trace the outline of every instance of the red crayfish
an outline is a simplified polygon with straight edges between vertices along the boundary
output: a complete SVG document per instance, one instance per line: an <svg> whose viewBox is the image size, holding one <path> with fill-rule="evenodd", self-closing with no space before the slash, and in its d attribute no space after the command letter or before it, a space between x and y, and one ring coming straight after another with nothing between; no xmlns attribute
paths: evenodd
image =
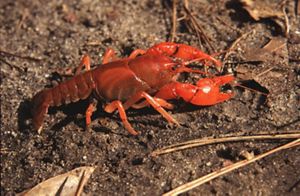
<svg viewBox="0 0 300 196"><path fill-rule="evenodd" d="M204 66L213 63L217 69L221 69L221 62L209 55L196 48L183 44L165 42L155 45L146 51L139 49L133 51L128 58L116 59L113 49L108 49L105 53L103 59L103 64L98 66L94 69L90 71L90 58L86 55L83 57L74 77L52 88L42 90L33 97L33 108L32 110L34 127L40 134L45 116L50 106L58 106L83 99L87 98L93 94L96 98L108 102L104 109L106 112L111 113L118 110L121 119L125 127L131 134L136 135L138 134L127 120L125 110L131 107L136 109L145 107L150 105L156 110L170 123L180 124L163 108L172 109L173 105L167 102L166 100L181 98L190 103L203 106L212 105L228 100L234 95L230 92L221 92L220 87L235 80L233 75L228 75L211 77L200 79L196 85L176 81L179 73L188 72L204 73L186 66L192 62L204 62ZM86 125L88 126L91 122L91 116L96 107L91 103L86 111ZM83 73L79 73L84 65L87 70Z"/></svg>

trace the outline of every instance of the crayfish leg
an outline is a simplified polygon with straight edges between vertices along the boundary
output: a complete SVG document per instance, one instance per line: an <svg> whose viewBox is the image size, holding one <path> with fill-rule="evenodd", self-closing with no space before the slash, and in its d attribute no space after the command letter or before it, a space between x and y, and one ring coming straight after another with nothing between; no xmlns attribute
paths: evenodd
<svg viewBox="0 0 300 196"><path fill-rule="evenodd" d="M76 70L75 75L78 75L81 71L84 64L86 71L90 70L91 68L91 61L89 56L88 55L84 55L82 58L80 63ZM86 127L88 127L91 123L91 117L93 113L96 109L96 106L92 103L91 102L86 110Z"/></svg>
<svg viewBox="0 0 300 196"><path fill-rule="evenodd" d="M164 108L169 109L174 109L174 105L170 103L165 100L154 96L153 98L157 103ZM134 104L131 107L135 109L140 109L148 106L150 105L146 100L140 103Z"/></svg>
<svg viewBox="0 0 300 196"><path fill-rule="evenodd" d="M151 106L161 114L168 122L172 124L173 123L177 125L178 126L180 126L179 122L171 116L168 112L163 109L163 108L155 99L145 92L142 92L141 95L141 97L145 98Z"/></svg>
<svg viewBox="0 0 300 196"><path fill-rule="evenodd" d="M138 135L138 132L134 130L134 129L128 121L127 116L125 112L125 110L122 104L119 100L116 100L107 105L104 109L106 112L111 113L117 109L118 109L120 117L125 127L129 132L130 133L133 135Z"/></svg>
<svg viewBox="0 0 300 196"><path fill-rule="evenodd" d="M128 100L126 101L124 105L126 109L132 106L134 107L136 103L140 101L142 99L146 99L147 104L142 102L142 106L146 106L149 104L163 116L169 123L173 123L179 126L180 124L166 111L162 108L165 107L171 109L173 108L173 105L160 98L150 96L148 93L144 92L139 92L141 93L138 93Z"/></svg>
<svg viewBox="0 0 300 196"><path fill-rule="evenodd" d="M135 109L140 109L146 107L150 105L148 101L147 100L141 101L143 102L137 103L143 98L140 93L137 93L137 94L133 96L129 99L123 104L125 110L131 107ZM164 108L169 109L173 109L174 107L174 105L161 98L154 96L153 98L158 104Z"/></svg>
<svg viewBox="0 0 300 196"><path fill-rule="evenodd" d="M129 58L135 58L139 55L142 55L146 53L146 51L141 49L137 49L135 50L130 54Z"/></svg>
<svg viewBox="0 0 300 196"><path fill-rule="evenodd" d="M117 59L116 58L115 51L112 49L108 48L105 52L103 56L103 58L102 63L105 64L113 61Z"/></svg>
<svg viewBox="0 0 300 196"><path fill-rule="evenodd" d="M87 129L88 127L91 123L91 117L94 111L96 111L96 107L94 103L90 103L87 109L86 110L85 115L86 113L86 125Z"/></svg>
<svg viewBox="0 0 300 196"><path fill-rule="evenodd" d="M75 74L76 75L78 75L81 71L83 66L85 66L86 71L87 70L90 70L91 61L89 56L88 55L84 55L82 58L80 63L76 69Z"/></svg>
<svg viewBox="0 0 300 196"><path fill-rule="evenodd" d="M128 121L126 116L125 109L129 109L128 108L133 106L133 107L137 106L137 108L141 107L140 108L148 106L149 104L163 116L168 122L172 124L173 123L179 126L180 126L176 119L173 118L168 112L163 109L163 107L165 107L169 109L173 109L173 105L164 100L163 99L150 96L148 93L144 92L139 92L124 103L124 105L119 101L118 100L114 101L107 105L104 109L106 112L111 113L118 109L120 116L125 127L131 134L136 135L138 134L132 127ZM142 102L141 105L134 105L142 99L146 99L146 102Z"/></svg>

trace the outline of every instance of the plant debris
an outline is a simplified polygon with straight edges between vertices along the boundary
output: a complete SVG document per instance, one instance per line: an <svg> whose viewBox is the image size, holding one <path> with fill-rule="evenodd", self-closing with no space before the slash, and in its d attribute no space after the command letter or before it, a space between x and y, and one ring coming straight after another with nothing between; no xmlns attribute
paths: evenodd
<svg viewBox="0 0 300 196"><path fill-rule="evenodd" d="M286 25L285 20L285 14L282 8L278 7L277 4L272 4L266 1L256 0L240 0L240 1L243 5L243 7L249 14L254 20L258 21L262 19L268 19L272 20L280 26L284 33L284 30L290 28Z"/></svg>
<svg viewBox="0 0 300 196"><path fill-rule="evenodd" d="M95 167L80 167L73 170L63 174L53 177L42 182L31 189L18 194L20 196L25 196L46 195L77 195L75 196L81 195L84 186L87 182L91 175L95 169Z"/></svg>
<svg viewBox="0 0 300 196"><path fill-rule="evenodd" d="M287 56L286 49L286 39L281 37L272 37L269 42L261 48L247 48L245 49L244 60L248 62L265 62L270 61L275 58Z"/></svg>

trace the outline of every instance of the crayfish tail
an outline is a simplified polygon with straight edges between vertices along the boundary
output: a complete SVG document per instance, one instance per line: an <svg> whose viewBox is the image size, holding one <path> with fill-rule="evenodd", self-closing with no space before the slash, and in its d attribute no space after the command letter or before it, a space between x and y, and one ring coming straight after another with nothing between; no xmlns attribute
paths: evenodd
<svg viewBox="0 0 300 196"><path fill-rule="evenodd" d="M48 89L40 92L34 96L32 102L32 106L33 106L31 111L33 118L33 126L36 131L40 134L42 130L42 126L44 121L45 115L47 114L51 99L51 94L50 94Z"/></svg>

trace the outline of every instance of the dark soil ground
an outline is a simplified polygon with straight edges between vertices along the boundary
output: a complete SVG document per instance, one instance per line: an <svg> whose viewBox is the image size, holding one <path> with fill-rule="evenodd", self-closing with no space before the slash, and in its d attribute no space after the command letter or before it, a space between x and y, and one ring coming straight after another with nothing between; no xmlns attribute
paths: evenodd
<svg viewBox="0 0 300 196"><path fill-rule="evenodd" d="M251 32L240 40L233 53L224 61L225 71L231 70L239 78L245 79L240 73L247 73L251 80L246 83L251 86L270 93L267 99L260 94L240 88L235 88L235 97L228 101L211 107L201 107L178 101L174 110L169 112L182 123L183 127L169 128L166 121L157 112L150 108L141 110L128 110L129 121L141 134L137 137L131 136L123 127L117 114L109 115L99 108L93 117L93 122L90 130L85 131L84 112L88 103L84 101L57 108L52 108L46 120L42 134L38 135L31 127L30 100L38 91L62 79L61 74L77 66L82 55L86 53L90 54L94 63L99 63L106 48L110 47L116 50L119 56L126 56L136 48L146 49L154 44L170 39L172 23L172 2L147 0L137 1L94 1L90 0L74 1L16 1L2 0L0 4L1 94L1 195L13 195L30 188L46 179L68 171L80 166L98 166L83 191L88 194L117 195L159 195L185 183L223 167L226 162L240 160L239 153L244 150L259 154L283 144L288 141L260 141L229 143L201 147L160 156L155 158L148 156L152 151L164 146L192 139L211 136L218 137L225 134L242 135L289 133L300 130L299 122L300 24L300 15L296 18L295 9L295 1L284 1L290 28L289 34L286 38L280 25L270 19L254 21L237 1L190 1L190 9L197 18L206 35L211 38L211 43L217 51L209 51L204 44L200 45L196 33L189 31L183 20L179 22L176 41L199 47L205 51L211 53L228 49L234 41L246 33ZM283 151L200 186L189 192L190 195L300 195L300 147ZM284 41L278 52L257 61L254 57L258 53L257 48L261 48L275 37ZM280 1L275 0L267 3L270 7L280 6ZM178 18L183 14L182 3L178 3ZM25 57L11 56L4 51ZM188 81L192 76L185 76Z"/></svg>

